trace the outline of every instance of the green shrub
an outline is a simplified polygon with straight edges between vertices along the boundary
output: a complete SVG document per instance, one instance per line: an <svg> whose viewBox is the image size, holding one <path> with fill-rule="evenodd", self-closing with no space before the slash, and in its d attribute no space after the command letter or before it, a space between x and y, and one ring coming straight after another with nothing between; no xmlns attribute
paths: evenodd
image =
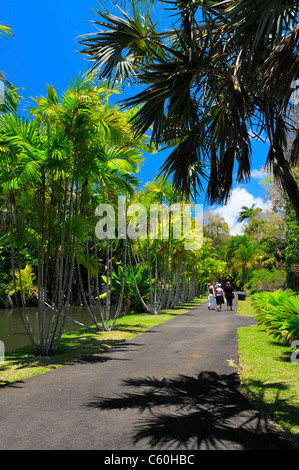
<svg viewBox="0 0 299 470"><path fill-rule="evenodd" d="M131 267L127 266L126 269L124 289L124 300L126 304L127 308L133 309L138 312L142 312L144 309L137 291L135 283L136 282L140 295L145 301L149 294L150 285L149 274L148 269L143 267L139 266L134 270L134 277L132 272ZM123 272L123 268L120 264L117 271L112 273L112 286L111 291L114 293L120 294L122 288ZM106 276L102 276L102 279L107 282ZM152 284L154 281L152 279Z"/></svg>
<svg viewBox="0 0 299 470"><path fill-rule="evenodd" d="M273 269L271 270L263 268L265 269L254 270L251 275L252 276L249 282L245 287L252 292L258 292L267 291L272 292L285 287L286 283L286 272L283 270Z"/></svg>
<svg viewBox="0 0 299 470"><path fill-rule="evenodd" d="M256 311L256 319L259 325L263 325L267 332L276 339L283 342L285 344L290 345L292 341L299 338L299 296L290 289L284 291L266 292L255 294L252 298L252 304Z"/></svg>

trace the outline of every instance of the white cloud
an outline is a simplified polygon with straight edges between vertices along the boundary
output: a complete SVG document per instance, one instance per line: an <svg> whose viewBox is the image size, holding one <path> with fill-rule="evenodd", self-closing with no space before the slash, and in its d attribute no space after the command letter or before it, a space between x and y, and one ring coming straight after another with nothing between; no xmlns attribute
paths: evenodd
<svg viewBox="0 0 299 470"><path fill-rule="evenodd" d="M261 170L253 169L251 172L250 177L256 179L261 180L266 178L267 177L267 173L265 171Z"/></svg>
<svg viewBox="0 0 299 470"><path fill-rule="evenodd" d="M263 210L267 210L268 206L261 197L256 197L249 192L243 188L236 188L232 190L230 198L228 202L225 206L212 207L211 210L217 213L223 217L229 226L231 235L237 235L242 233L242 228L244 224L237 221L239 216L239 212L242 210L242 206L250 207L255 203L255 207L259 207Z"/></svg>

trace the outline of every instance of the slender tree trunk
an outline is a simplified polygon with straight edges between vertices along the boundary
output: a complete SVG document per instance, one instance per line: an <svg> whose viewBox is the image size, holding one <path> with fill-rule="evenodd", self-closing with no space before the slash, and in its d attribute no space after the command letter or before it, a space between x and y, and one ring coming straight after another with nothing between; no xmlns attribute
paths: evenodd
<svg viewBox="0 0 299 470"><path fill-rule="evenodd" d="M183 264L183 253L181 249L179 261L179 266L177 270L176 271L175 290L175 293L174 298L172 302L171 307L175 306L178 303L180 295L181 289L181 276Z"/></svg>
<svg viewBox="0 0 299 470"><path fill-rule="evenodd" d="M147 261L148 265L149 281L149 302L152 307L153 305L153 292L152 283L153 279L152 274L152 269L151 254L151 250L150 243L149 234L147 234Z"/></svg>
<svg viewBox="0 0 299 470"><path fill-rule="evenodd" d="M61 315L63 303L63 278L64 270L65 238L66 223L67 205L67 195L68 183L66 179L64 190L64 198L62 220L61 239L60 243L60 247L57 252L56 263L56 287L54 297L54 310L55 314L52 316L50 332L47 338L47 354L49 354L51 350L54 340L58 325ZM71 184L71 189L73 187Z"/></svg>
<svg viewBox="0 0 299 470"><path fill-rule="evenodd" d="M39 349L35 339L27 316L25 312L25 307L23 303L23 292L21 291L21 297L22 307L20 306L19 299L16 286L16 279L15 275L16 271L15 260L15 242L14 235L13 218L14 216L13 205L11 205L11 221L10 225L11 233L11 258L13 281L16 304L17 308L22 324L27 335L34 350L35 354L37 354ZM22 290L22 285L20 268L19 266L20 285L20 289ZM16 243L18 247L18 239ZM17 236L18 238L18 231ZM18 257L19 259L19 252Z"/></svg>
<svg viewBox="0 0 299 470"><path fill-rule="evenodd" d="M101 293L99 279L99 275L97 275L96 278L96 288L97 304L98 306L101 319L102 325L104 325L104 318L102 305L101 300ZM95 231L93 235L94 239L95 251L95 256L98 261L98 253L97 242L95 233Z"/></svg>
<svg viewBox="0 0 299 470"><path fill-rule="evenodd" d="M123 302L124 296L124 291L126 274L127 260L127 237L125 240L124 247L123 266L123 270L122 283L121 290L115 315L114 319L110 328L110 332L113 329L118 318L120 313Z"/></svg>
<svg viewBox="0 0 299 470"><path fill-rule="evenodd" d="M129 266L130 266L134 282L135 287L140 301L142 305L148 313L154 313L147 305L142 297L136 281L135 275L130 252L132 248L132 247L129 241L128 254L129 262Z"/></svg>
<svg viewBox="0 0 299 470"><path fill-rule="evenodd" d="M113 249L112 240L111 243L111 255L110 252L109 243L109 239L107 236L106 263L106 293L107 291L106 299L106 303L105 320L104 327L105 331L109 331L109 324L111 305L111 296L112 280L111 265Z"/></svg>
<svg viewBox="0 0 299 470"><path fill-rule="evenodd" d="M81 273L80 264L81 263L77 262L77 270L78 274L79 284L80 289L83 300L84 305L89 315L92 320L98 331L100 331L103 329L102 328L99 324L96 317L93 312L92 309L88 303L85 292L83 282Z"/></svg>
<svg viewBox="0 0 299 470"><path fill-rule="evenodd" d="M69 306L70 296L72 283L73 279L73 275L75 262L75 253L73 253L72 258L71 266L70 270L68 286L67 297L64 309L63 317L61 326L53 344L53 348L52 348L54 352L56 351L60 343L61 339L65 326L65 322Z"/></svg>
<svg viewBox="0 0 299 470"><path fill-rule="evenodd" d="M44 296L45 296L44 273L44 255L45 233L45 187L44 174L43 177L43 183L41 195L41 199L39 207L41 214L40 227L41 239L38 250L38 320L39 330L40 352L42 356L45 352L44 333L44 325L45 305L45 301Z"/></svg>
<svg viewBox="0 0 299 470"><path fill-rule="evenodd" d="M14 308L14 305L11 297L8 293L7 295L8 301L11 308Z"/></svg>

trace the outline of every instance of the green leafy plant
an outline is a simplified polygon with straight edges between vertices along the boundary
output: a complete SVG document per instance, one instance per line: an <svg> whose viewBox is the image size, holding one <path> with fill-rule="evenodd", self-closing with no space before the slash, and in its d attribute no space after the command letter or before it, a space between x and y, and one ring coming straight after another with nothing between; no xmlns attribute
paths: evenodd
<svg viewBox="0 0 299 470"><path fill-rule="evenodd" d="M149 293L149 287L150 283L148 269L138 266L134 271L134 275L133 275L131 267L127 266L125 270L124 298L125 306L125 311L129 308L138 311L142 311L142 304L140 300L140 295L142 299L146 299ZM111 291L118 294L121 292L123 275L123 267L119 264L117 272L112 272L112 287ZM107 283L107 277L102 275L102 279Z"/></svg>
<svg viewBox="0 0 299 470"><path fill-rule="evenodd" d="M290 345L292 341L299 338L299 296L294 293L290 288L284 291L264 292L254 296L252 300L252 304L257 311L256 318L259 325L263 325L268 333L276 339L283 342L285 344Z"/></svg>
<svg viewBox="0 0 299 470"><path fill-rule="evenodd" d="M7 293L11 296L17 293L17 292L21 292L25 300L27 300L37 291L37 287L35 281L36 281L36 277L34 273L33 269L30 265L26 265L26 267L21 270L21 279L19 271L15 271L15 284L13 280L12 280L9 285L7 289Z"/></svg>

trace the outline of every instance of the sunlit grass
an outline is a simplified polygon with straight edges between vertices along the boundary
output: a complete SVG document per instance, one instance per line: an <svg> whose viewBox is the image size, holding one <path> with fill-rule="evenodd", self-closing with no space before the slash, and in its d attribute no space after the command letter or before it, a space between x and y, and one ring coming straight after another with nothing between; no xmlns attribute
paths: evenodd
<svg viewBox="0 0 299 470"><path fill-rule="evenodd" d="M256 312L251 304L251 297L249 296L247 296L245 300L239 300L237 305L238 305L237 309L237 313L238 315L247 316L254 316Z"/></svg>

